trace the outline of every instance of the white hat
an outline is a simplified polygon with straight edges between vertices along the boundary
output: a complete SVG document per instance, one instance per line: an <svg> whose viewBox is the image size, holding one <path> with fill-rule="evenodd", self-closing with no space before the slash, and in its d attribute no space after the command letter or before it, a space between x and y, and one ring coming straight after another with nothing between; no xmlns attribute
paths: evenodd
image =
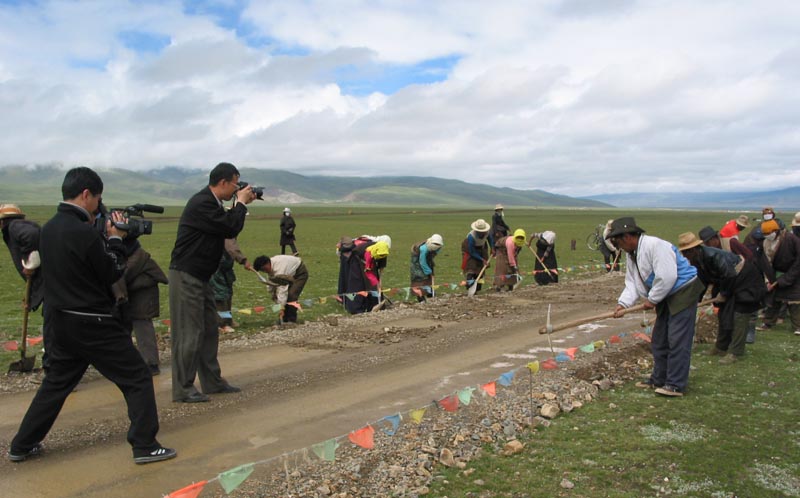
<svg viewBox="0 0 800 498"><path fill-rule="evenodd" d="M380 235L376 237L375 238L375 242L380 242L382 241L386 243L390 250L391 248L391 237L387 235Z"/></svg>
<svg viewBox="0 0 800 498"><path fill-rule="evenodd" d="M477 232L487 232L491 229L490 225L483 219L479 219L477 220L471 224L471 229Z"/></svg>
<svg viewBox="0 0 800 498"><path fill-rule="evenodd" d="M290 215L291 211L290 208L286 207L285 207L283 211L284 214L289 213Z"/></svg>
<svg viewBox="0 0 800 498"><path fill-rule="evenodd" d="M797 212L794 216L791 226L796 227L796 226L800 226L800 212Z"/></svg>
<svg viewBox="0 0 800 498"><path fill-rule="evenodd" d="M496 210L503 210L504 208L502 204L496 204L495 209Z"/></svg>
<svg viewBox="0 0 800 498"><path fill-rule="evenodd" d="M551 231L546 231L541 234L541 236L549 245L553 245L554 244L556 239L556 235L555 232Z"/></svg>
<svg viewBox="0 0 800 498"><path fill-rule="evenodd" d="M437 234L433 234L430 238L427 239L426 243L429 248L433 249L437 249L437 250L443 246L443 239L441 235Z"/></svg>

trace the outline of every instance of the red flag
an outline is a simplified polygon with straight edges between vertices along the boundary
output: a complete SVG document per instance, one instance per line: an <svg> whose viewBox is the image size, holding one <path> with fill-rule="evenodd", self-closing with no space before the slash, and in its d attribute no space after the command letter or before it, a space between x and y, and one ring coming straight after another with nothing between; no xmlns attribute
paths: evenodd
<svg viewBox="0 0 800 498"><path fill-rule="evenodd" d="M610 337L609 342L613 344L622 342L621 341L621 339L618 335L614 335Z"/></svg>
<svg viewBox="0 0 800 498"><path fill-rule="evenodd" d="M645 334L640 332L638 332L634 334L634 337L641 339L647 342L651 342L651 338Z"/></svg>
<svg viewBox="0 0 800 498"><path fill-rule="evenodd" d="M27 344L30 346L36 345L44 341L42 336L37 336L39 337L28 337L27 340Z"/></svg>
<svg viewBox="0 0 800 498"><path fill-rule="evenodd" d="M161 320L162 325L171 326L171 320L169 319L165 319Z"/></svg>
<svg viewBox="0 0 800 498"><path fill-rule="evenodd" d="M459 402L457 395L452 395L438 401L440 407L447 411L453 412L457 411Z"/></svg>
<svg viewBox="0 0 800 498"><path fill-rule="evenodd" d="M541 369L546 370L553 370L558 369L558 366L556 360L552 358L551 358L544 361L540 364Z"/></svg>
<svg viewBox="0 0 800 498"><path fill-rule="evenodd" d="M496 396L496 383L493 381L488 383L481 386L481 389L488 395L492 397Z"/></svg>
<svg viewBox="0 0 800 498"><path fill-rule="evenodd" d="M257 313L261 313L264 312L266 308L263 306L256 306L252 309Z"/></svg>
<svg viewBox="0 0 800 498"><path fill-rule="evenodd" d="M207 481L206 480L190 485L178 490L174 491L168 495L168 498L196 498L200 494L207 483Z"/></svg>
<svg viewBox="0 0 800 498"><path fill-rule="evenodd" d="M7 351L17 351L18 349L18 345L17 341L8 341L3 344L3 348Z"/></svg>
<svg viewBox="0 0 800 498"><path fill-rule="evenodd" d="M565 350L565 354L569 356L571 358L570 359L574 360L575 355L578 349L577 347L573 347Z"/></svg>
<svg viewBox="0 0 800 498"><path fill-rule="evenodd" d="M368 425L357 431L351 432L348 437L350 441L359 446L366 449L370 449L374 448L374 442L373 438L374 434L374 429L369 425Z"/></svg>

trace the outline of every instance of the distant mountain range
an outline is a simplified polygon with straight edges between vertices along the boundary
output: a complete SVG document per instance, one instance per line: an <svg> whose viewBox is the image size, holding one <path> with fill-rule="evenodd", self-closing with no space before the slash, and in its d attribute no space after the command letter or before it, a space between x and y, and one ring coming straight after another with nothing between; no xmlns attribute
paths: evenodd
<svg viewBox="0 0 800 498"><path fill-rule="evenodd" d="M492 205L499 203L510 206L603 208L611 206L601 201L575 198L546 192L541 190L521 190L488 186L431 177L377 177L363 178L320 176L305 176L284 171L240 168L241 179L255 186L264 186L264 201L279 204L313 203L448 206ZM98 170L104 182L104 198L113 205L132 204L137 202L162 205L183 205L189 197L208 183L208 170L166 167L143 172L136 172L119 169ZM30 168L9 166L2 169L3 182L0 186L0 201L30 204L45 204L61 198L60 187L65 170L54 166L41 166Z"/></svg>
<svg viewBox="0 0 800 498"><path fill-rule="evenodd" d="M642 208L709 209L739 211L737 210L760 210L766 206L770 206L777 210L784 211L795 211L800 210L800 186L778 190L755 192L715 192L693 193L642 193L608 194L581 197L581 199L598 201L621 208L631 207Z"/></svg>

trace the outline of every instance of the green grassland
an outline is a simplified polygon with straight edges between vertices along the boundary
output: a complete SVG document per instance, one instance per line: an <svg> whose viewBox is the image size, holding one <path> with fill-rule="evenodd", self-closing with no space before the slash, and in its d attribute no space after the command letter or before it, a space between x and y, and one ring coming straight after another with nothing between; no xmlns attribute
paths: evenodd
<svg viewBox="0 0 800 498"><path fill-rule="evenodd" d="M310 279L301 298L314 300L300 315L301 319L312 320L326 314L341 312L341 307L330 297L335 294L339 265L334 246L342 235L354 236L387 234L392 237L392 249L384 279L386 287L401 288L409 286L409 250L412 244L424 240L433 233L441 233L446 244L436 260L436 284L460 283L460 244L468 232L470 223L480 217L490 221L493 208L452 208L341 206L316 205L292 207L297 224L297 245L309 271ZM529 233L552 230L557 233L556 251L560 267L567 268L602 263L601 253L587 249L585 241L596 225L610 218L631 214L635 215L638 224L652 234L674 242L682 231L697 230L708 224L718 227L739 213L674 211L628 211L596 209L531 209L507 209L506 220L512 229L523 228ZM252 205L245 227L238 240L243 251L252 260L260 254L279 255L279 221L282 209L257 203ZM233 305L234 310L266 306L267 312L249 315L234 313L242 333L258 331L276 321L268 294L254 275L237 266ZM5 284L0 289L0 341L15 339L20 333L22 318L20 303L24 284L6 254L0 258L0 277ZM140 239L143 246L166 271L182 207L168 207L164 214L148 217L154 221L153 234ZM54 206L23 206L30 219L43 223L53 215ZM534 266L534 256L526 249L521 254L520 271L531 272ZM166 287L162 287L161 319L169 317ZM31 335L37 335L42 316L34 312L31 317ZM115 206L112 188L104 197L109 206ZM444 285L436 292L464 292L461 288L453 290ZM12 353L0 352L0 360L13 357ZM575 277L581 272L603 270L576 268ZM527 276L522 285L534 285L532 277ZM576 250L570 250L571 239L576 239ZM402 300L405 294L401 292L391 298ZM568 272L561 278L574 278ZM167 327L161 326L158 330L163 334Z"/></svg>

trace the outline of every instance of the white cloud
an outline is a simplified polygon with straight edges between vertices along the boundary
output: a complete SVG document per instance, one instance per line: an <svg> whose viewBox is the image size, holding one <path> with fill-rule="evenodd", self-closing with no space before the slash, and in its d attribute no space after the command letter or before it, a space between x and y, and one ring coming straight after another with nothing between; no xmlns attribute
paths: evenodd
<svg viewBox="0 0 800 498"><path fill-rule="evenodd" d="M0 146L6 164L62 163L145 168L174 164L205 168L223 159L245 166L291 169L297 173L371 175L428 174L522 188L536 188L573 195L655 189L689 191L770 188L800 184L800 98L796 97L800 74L800 45L796 36L800 4L791 1L737 2L732 0L655 2L570 0L487 2L469 1L254 1L240 12L239 32L216 24L212 14L186 14L180 2L96 2L49 1L0 6ZM336 81L343 68L360 68L361 88L382 71L405 87L391 94L350 95ZM456 54L459 60L440 83L413 84L415 73L404 67ZM161 52L137 51L121 42L120 32L150 33L169 40ZM236 8L237 3L213 2L212 7ZM434 65L418 74L442 70Z"/></svg>

